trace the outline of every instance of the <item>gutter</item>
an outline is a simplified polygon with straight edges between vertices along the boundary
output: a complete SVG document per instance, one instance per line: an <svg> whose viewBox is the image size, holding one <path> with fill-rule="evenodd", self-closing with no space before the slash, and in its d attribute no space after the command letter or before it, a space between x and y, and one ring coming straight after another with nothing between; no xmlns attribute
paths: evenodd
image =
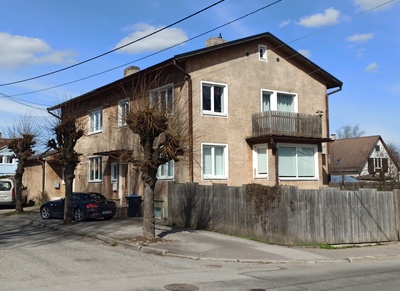
<svg viewBox="0 0 400 291"><path fill-rule="evenodd" d="M184 74L186 78L185 78L188 82L188 115L189 121L188 119L189 131L189 163L189 173L190 181L194 183L193 162L194 160L193 155L193 151L194 147L193 143L193 106L192 79L190 74L188 73L181 67L177 64L176 59L173 60L173 65L177 68Z"/></svg>

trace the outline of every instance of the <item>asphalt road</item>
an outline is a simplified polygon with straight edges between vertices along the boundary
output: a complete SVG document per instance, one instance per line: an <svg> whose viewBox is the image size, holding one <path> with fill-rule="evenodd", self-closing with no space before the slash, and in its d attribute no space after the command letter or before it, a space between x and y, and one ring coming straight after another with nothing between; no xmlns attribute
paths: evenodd
<svg viewBox="0 0 400 291"><path fill-rule="evenodd" d="M266 264L223 262L196 260L159 256L137 252L118 245L114 246L89 238L71 235L45 228L34 227L30 219L24 219L24 215L13 215L8 217L0 215L0 290L147 290L338 290L397 290L400 283L400 260L396 259L380 261L365 261L352 263L286 264Z"/></svg>

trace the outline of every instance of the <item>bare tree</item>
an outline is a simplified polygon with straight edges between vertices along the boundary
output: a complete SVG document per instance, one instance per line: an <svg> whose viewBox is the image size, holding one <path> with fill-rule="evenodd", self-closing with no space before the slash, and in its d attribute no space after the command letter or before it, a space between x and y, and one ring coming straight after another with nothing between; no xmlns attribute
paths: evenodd
<svg viewBox="0 0 400 291"><path fill-rule="evenodd" d="M154 191L157 180L157 168L171 160L178 161L185 151L184 146L187 135L187 123L179 107L179 103L178 98L174 98L174 102L170 102L167 97L155 94L149 98L149 89L153 89L159 87L160 83L159 75L154 78L148 78L144 77L138 81L133 88L129 92L124 89L124 93L131 101L131 106L129 111L126 116L126 122L131 131L137 135L139 139L141 153L131 157L129 159L141 174L141 178L144 184L143 221L143 237L150 239L155 238L154 197Z"/></svg>
<svg viewBox="0 0 400 291"><path fill-rule="evenodd" d="M13 125L9 127L8 134L11 141L8 146L8 149L10 149L18 160L18 163L15 175L16 187L16 212L22 212L23 210L22 191L24 190L22 182L23 175L25 170L25 165L29 157L31 157L35 152L33 149L36 143L36 139L38 135L38 128L31 116L25 114L20 120L13 123Z"/></svg>
<svg viewBox="0 0 400 291"><path fill-rule="evenodd" d="M395 165L396 169L399 169L400 167L400 146L392 142L387 142L386 145L388 149L388 153L390 157ZM390 172L390 174L394 180L394 181L398 182L399 180L400 172L399 174L398 170L393 171L395 172Z"/></svg>
<svg viewBox="0 0 400 291"><path fill-rule="evenodd" d="M84 135L85 129L82 123L78 121L79 104L75 103L66 103L66 105L61 108L58 115L51 112L50 113L56 118L54 123L51 127L51 129L56 136L48 141L48 147L57 151L59 155L59 159L63 167L64 172L65 188L64 217L63 221L66 225L72 222L72 199L73 181L75 177L74 173L79 161L79 154L75 150L75 146L78 140Z"/></svg>
<svg viewBox="0 0 400 291"><path fill-rule="evenodd" d="M354 126L346 125L347 126L342 126L338 131L337 129L336 134L338 139L353 138L359 137L364 135L365 133L365 131L360 130L360 128L358 124Z"/></svg>

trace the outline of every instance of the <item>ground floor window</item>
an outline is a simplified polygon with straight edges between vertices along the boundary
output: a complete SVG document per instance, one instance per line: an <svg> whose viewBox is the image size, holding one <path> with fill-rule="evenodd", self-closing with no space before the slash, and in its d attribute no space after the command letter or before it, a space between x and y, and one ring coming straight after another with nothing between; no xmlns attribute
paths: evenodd
<svg viewBox="0 0 400 291"><path fill-rule="evenodd" d="M278 144L278 168L279 178L284 180L303 179L308 179L313 180L318 179L318 151L316 145L302 145L282 144Z"/></svg>
<svg viewBox="0 0 400 291"><path fill-rule="evenodd" d="M215 144L202 144L202 173L203 179L227 179L228 165L228 158L227 145Z"/></svg>
<svg viewBox="0 0 400 291"><path fill-rule="evenodd" d="M157 179L173 179L174 177L174 161L172 160L158 167L157 174Z"/></svg>
<svg viewBox="0 0 400 291"><path fill-rule="evenodd" d="M102 181L102 158L100 157L93 157L89 158L89 166L88 164L89 170L89 182L95 182Z"/></svg>

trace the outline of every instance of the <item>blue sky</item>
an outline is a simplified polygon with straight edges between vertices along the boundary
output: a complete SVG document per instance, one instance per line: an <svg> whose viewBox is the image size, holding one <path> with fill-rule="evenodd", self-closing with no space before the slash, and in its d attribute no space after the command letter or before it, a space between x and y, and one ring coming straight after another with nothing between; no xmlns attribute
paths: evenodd
<svg viewBox="0 0 400 291"><path fill-rule="evenodd" d="M343 90L329 97L331 134L344 125L359 125L366 135L381 135L385 141L400 145L400 72L400 1L376 0L280 0L226 0L205 11L161 32L127 47L73 68L41 78L9 85L3 85L49 73L84 61L167 26L208 6L218 2L218 0L149 0L145 1L127 0L102 1L86 0L35 0L0 0L1 9L0 28L0 131L5 133L11 122L19 119L21 115L33 115L44 121L48 117L46 108L114 81L122 77L124 68L130 65L138 66L143 69L178 54L205 47L206 39L222 34L223 38L229 41L269 31L343 82ZM230 24L225 24L270 4L270 6ZM173 48L158 52L181 42L186 42ZM221 26L212 32L205 33Z"/></svg>

